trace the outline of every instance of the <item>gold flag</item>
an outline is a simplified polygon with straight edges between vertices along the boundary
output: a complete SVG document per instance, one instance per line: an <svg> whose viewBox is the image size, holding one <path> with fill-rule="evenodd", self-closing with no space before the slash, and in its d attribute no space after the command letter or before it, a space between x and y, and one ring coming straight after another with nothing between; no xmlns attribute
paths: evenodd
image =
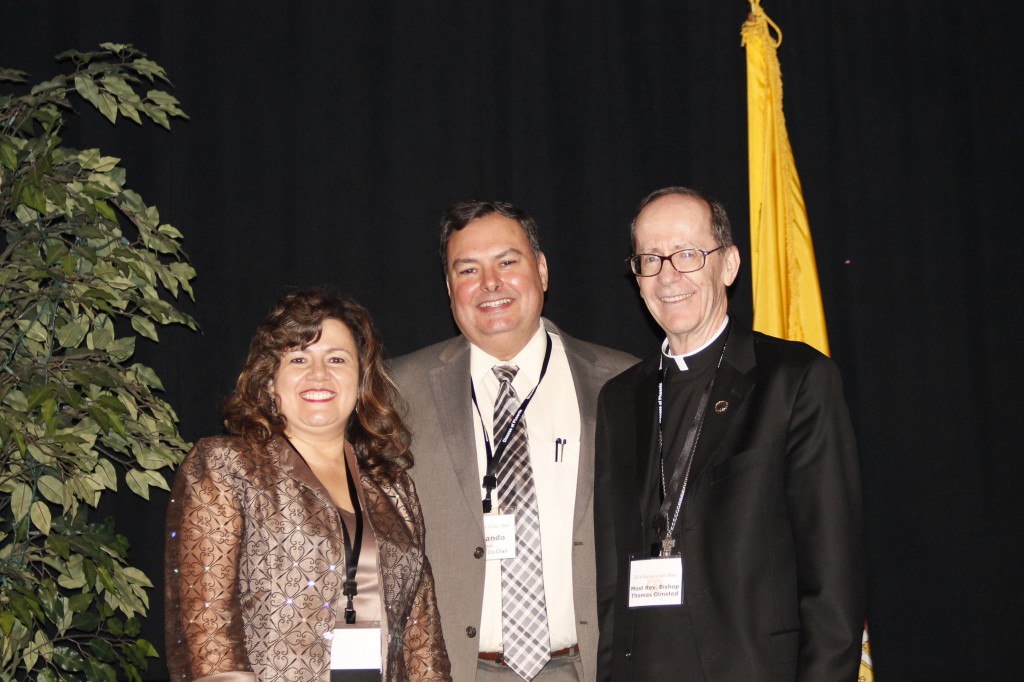
<svg viewBox="0 0 1024 682"><path fill-rule="evenodd" d="M781 29L764 13L759 0L750 0L751 13L741 30L743 44L746 48L748 109L750 213L753 285L754 329L777 337L805 342L827 355L829 348L812 241L801 186L783 116L781 70L776 51L781 42ZM874 682L867 626L864 626L858 682Z"/></svg>
<svg viewBox="0 0 1024 682"><path fill-rule="evenodd" d="M776 50L781 41L781 32L762 10L759 0L751 0L751 15L742 27L743 43L746 47L749 148L749 188L754 317L754 329L776 337L806 342L825 354L829 352L825 322L810 231L802 191L783 116L781 72Z"/></svg>

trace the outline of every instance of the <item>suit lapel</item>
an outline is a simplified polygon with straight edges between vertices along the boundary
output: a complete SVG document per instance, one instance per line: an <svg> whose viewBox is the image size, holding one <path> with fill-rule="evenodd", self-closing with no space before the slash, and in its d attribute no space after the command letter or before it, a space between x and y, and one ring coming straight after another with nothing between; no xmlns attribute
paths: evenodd
<svg viewBox="0 0 1024 682"><path fill-rule="evenodd" d="M657 435L658 429L656 404L658 364L658 357L646 362L636 390L635 416L636 446L637 459L635 463L636 489L642 491L639 509L642 516L649 507L649 497L657 488L657 484L651 486L659 460Z"/></svg>
<svg viewBox="0 0 1024 682"><path fill-rule="evenodd" d="M447 452L467 506L473 512L481 531L483 527L480 486L482 480L477 462L474 426L470 396L470 360L469 343L460 336L447 346L439 357L440 363L430 371L431 390Z"/></svg>
<svg viewBox="0 0 1024 682"><path fill-rule="evenodd" d="M580 415L580 451L575 500L573 529L576 534L590 508L593 495L594 457L594 444L598 393L607 372L597 364L597 358L587 349L575 343L575 340L561 332L551 322L544 320L546 330L559 336L564 349L572 377Z"/></svg>
<svg viewBox="0 0 1024 682"><path fill-rule="evenodd" d="M754 359L752 337L746 330L740 329L734 320L731 324L725 357L719 370L709 399L706 416L692 465L694 483L700 483L709 463L722 446L744 401L754 386Z"/></svg>

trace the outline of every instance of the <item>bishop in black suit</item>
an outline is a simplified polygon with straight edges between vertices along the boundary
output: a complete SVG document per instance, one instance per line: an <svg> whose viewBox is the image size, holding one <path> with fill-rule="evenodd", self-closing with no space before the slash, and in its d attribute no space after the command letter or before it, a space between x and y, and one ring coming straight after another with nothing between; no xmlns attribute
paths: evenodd
<svg viewBox="0 0 1024 682"><path fill-rule="evenodd" d="M736 277L740 260L723 207L687 188L666 188L646 197L633 224L633 270L648 309L667 335L660 353L609 381L600 395L597 422L595 508L600 646L599 679L618 682L701 681L714 682L853 681L857 679L864 607L860 485L855 443L837 368L831 360L807 346L752 332L727 314L727 289ZM653 553L682 564L682 604L630 607L630 571Z"/></svg>

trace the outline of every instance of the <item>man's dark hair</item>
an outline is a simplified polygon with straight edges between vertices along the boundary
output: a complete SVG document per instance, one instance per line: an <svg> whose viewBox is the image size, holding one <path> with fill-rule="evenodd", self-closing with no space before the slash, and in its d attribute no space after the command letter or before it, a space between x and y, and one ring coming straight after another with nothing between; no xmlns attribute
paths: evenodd
<svg viewBox="0 0 1024 682"><path fill-rule="evenodd" d="M525 233L535 258L539 258L541 251L539 241L537 224L532 217L519 207L507 202L482 200L471 200L454 203L442 214L440 224L440 247L439 251L443 270L447 276L448 269L447 250L449 241L453 232L461 230L473 221L493 214L497 214L516 221Z"/></svg>
<svg viewBox="0 0 1024 682"><path fill-rule="evenodd" d="M656 190L642 199L630 227L631 248L635 254L636 246L636 232L637 220L644 209L653 202L665 196L675 195L695 198L703 202L708 208L711 215L711 233L718 245L727 248L734 245L731 225L724 206L717 200L691 188L676 186L672 186Z"/></svg>

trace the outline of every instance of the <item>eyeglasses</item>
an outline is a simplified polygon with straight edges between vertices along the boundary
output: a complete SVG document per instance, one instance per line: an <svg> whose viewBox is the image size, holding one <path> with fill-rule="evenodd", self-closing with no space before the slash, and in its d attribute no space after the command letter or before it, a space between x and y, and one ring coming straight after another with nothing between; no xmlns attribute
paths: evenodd
<svg viewBox="0 0 1024 682"><path fill-rule="evenodd" d="M674 269L679 273L687 273L697 271L703 268L706 263L706 257L710 254L720 250L723 245L711 250L695 249L684 249L673 253L667 256L663 256L656 254L636 254L626 259L633 274L642 277L649 277L658 275L661 271L665 261L670 261Z"/></svg>

